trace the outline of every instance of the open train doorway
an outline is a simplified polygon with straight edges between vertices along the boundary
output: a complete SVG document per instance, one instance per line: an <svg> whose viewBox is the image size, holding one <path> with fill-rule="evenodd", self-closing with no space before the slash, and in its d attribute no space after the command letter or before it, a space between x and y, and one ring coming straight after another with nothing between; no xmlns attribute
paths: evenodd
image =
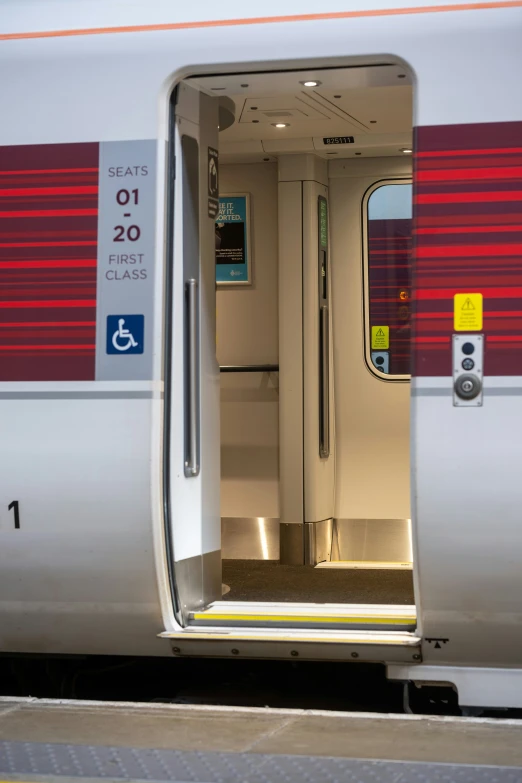
<svg viewBox="0 0 522 783"><path fill-rule="evenodd" d="M281 605L314 626L337 622L401 629L415 628L410 491L410 344L412 200L412 80L406 68L392 62L341 68L193 77L178 85L175 109L176 177L173 292L182 291L179 333L172 336L183 364L178 391L183 404L183 474L171 475L171 535L175 560L173 569L183 621L196 624L278 623Z"/></svg>

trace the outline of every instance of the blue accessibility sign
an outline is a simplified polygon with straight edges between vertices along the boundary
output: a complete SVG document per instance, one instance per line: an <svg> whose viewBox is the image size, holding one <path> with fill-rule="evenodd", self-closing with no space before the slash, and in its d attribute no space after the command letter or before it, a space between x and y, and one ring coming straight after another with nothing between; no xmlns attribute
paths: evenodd
<svg viewBox="0 0 522 783"><path fill-rule="evenodd" d="M107 354L122 355L127 354L143 354L144 350L144 315L109 315L107 318L107 333L106 350Z"/></svg>

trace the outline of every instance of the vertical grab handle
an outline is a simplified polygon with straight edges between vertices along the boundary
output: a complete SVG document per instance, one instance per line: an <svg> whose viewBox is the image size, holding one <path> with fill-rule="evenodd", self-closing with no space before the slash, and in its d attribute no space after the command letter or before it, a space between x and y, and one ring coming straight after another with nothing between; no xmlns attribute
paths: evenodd
<svg viewBox="0 0 522 783"><path fill-rule="evenodd" d="M185 305L186 309L185 336L186 343L185 348L185 465L185 477L196 477L199 473L199 402L198 353L198 320L197 316L198 304L198 287L196 279L189 279L185 285Z"/></svg>
<svg viewBox="0 0 522 783"><path fill-rule="evenodd" d="M320 385L319 394L320 405L319 418L319 447L320 457L325 458L329 456L330 452L330 425L329 402L329 313L328 306L322 305L320 308L320 376L319 381Z"/></svg>

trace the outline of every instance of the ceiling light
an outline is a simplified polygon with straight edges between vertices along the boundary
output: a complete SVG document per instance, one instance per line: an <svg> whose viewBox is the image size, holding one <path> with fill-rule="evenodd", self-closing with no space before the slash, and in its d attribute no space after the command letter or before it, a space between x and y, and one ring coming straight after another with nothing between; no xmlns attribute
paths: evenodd
<svg viewBox="0 0 522 783"><path fill-rule="evenodd" d="M306 87L311 88L319 86L322 82L315 80L305 80L307 81L302 81L299 83Z"/></svg>
<svg viewBox="0 0 522 783"><path fill-rule="evenodd" d="M279 128L279 129L288 127L290 125L287 123L273 123L272 125L277 128Z"/></svg>
<svg viewBox="0 0 522 783"><path fill-rule="evenodd" d="M401 148L400 151L405 154L408 154L412 153L412 149L410 148Z"/></svg>

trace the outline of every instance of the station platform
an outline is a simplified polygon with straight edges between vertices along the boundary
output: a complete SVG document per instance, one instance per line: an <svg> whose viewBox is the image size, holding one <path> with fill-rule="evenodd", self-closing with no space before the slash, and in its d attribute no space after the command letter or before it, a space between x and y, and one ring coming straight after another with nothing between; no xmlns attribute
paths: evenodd
<svg viewBox="0 0 522 783"><path fill-rule="evenodd" d="M2 698L0 702L0 780L49 782L69 780L168 781L179 783L330 783L476 783L520 783L522 779L522 720L438 717L262 708L244 708L152 703L119 703Z"/></svg>

